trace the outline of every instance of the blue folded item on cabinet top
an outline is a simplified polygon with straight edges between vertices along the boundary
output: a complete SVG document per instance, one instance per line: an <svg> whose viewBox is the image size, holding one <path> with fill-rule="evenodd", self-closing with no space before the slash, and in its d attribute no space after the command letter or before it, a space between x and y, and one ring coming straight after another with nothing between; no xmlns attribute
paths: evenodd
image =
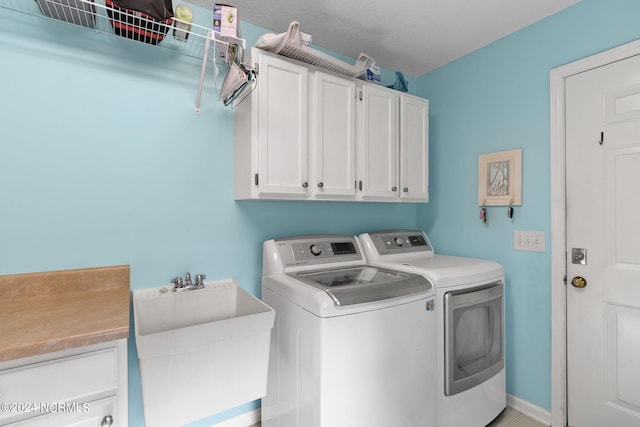
<svg viewBox="0 0 640 427"><path fill-rule="evenodd" d="M366 71L366 80L377 84L381 84L380 77L380 67L374 63L369 66Z"/></svg>
<svg viewBox="0 0 640 427"><path fill-rule="evenodd" d="M396 75L396 79L395 81L392 85L388 85L385 87L397 90L403 92L407 92L408 90L408 83L405 79L403 75L400 71L396 71L395 73Z"/></svg>

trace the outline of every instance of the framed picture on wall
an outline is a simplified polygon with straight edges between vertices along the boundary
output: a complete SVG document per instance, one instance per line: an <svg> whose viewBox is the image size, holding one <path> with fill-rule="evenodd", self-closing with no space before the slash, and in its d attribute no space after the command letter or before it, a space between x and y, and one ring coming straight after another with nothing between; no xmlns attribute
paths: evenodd
<svg viewBox="0 0 640 427"><path fill-rule="evenodd" d="M511 150L479 155L478 168L478 206L517 206L522 204L522 191L521 187L522 179L522 149L515 149Z"/></svg>

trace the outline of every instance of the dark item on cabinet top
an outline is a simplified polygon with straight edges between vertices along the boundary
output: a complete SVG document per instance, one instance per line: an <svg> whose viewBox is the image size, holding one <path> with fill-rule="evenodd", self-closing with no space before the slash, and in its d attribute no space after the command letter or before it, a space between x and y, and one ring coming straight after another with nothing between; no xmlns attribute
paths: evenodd
<svg viewBox="0 0 640 427"><path fill-rule="evenodd" d="M95 23L96 11L93 0L35 0L41 11L45 16L74 24L92 28L95 27Z"/></svg>
<svg viewBox="0 0 640 427"><path fill-rule="evenodd" d="M154 45L163 40L173 22L173 13L171 0L104 0L110 20L116 34L124 37Z"/></svg>

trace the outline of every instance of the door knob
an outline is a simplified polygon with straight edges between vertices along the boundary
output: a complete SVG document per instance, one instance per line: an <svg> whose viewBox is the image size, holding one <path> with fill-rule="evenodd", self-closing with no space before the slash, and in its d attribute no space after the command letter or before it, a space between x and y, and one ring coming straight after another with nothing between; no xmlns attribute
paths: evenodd
<svg viewBox="0 0 640 427"><path fill-rule="evenodd" d="M576 276L571 281L572 286L573 286L576 288L582 288L586 287L587 283L586 279L582 278L584 277Z"/></svg>

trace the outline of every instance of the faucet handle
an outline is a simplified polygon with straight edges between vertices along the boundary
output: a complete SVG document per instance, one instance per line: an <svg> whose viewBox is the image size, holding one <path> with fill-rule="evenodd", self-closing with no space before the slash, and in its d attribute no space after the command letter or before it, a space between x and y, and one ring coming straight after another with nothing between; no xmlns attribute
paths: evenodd
<svg viewBox="0 0 640 427"><path fill-rule="evenodd" d="M182 278L178 276L178 277L173 278L171 281L175 286L176 288L180 288L183 287L183 282Z"/></svg>
<svg viewBox="0 0 640 427"><path fill-rule="evenodd" d="M199 286L201 285L204 285L204 279L206 279L206 275L204 274L198 274L196 275L195 284Z"/></svg>

